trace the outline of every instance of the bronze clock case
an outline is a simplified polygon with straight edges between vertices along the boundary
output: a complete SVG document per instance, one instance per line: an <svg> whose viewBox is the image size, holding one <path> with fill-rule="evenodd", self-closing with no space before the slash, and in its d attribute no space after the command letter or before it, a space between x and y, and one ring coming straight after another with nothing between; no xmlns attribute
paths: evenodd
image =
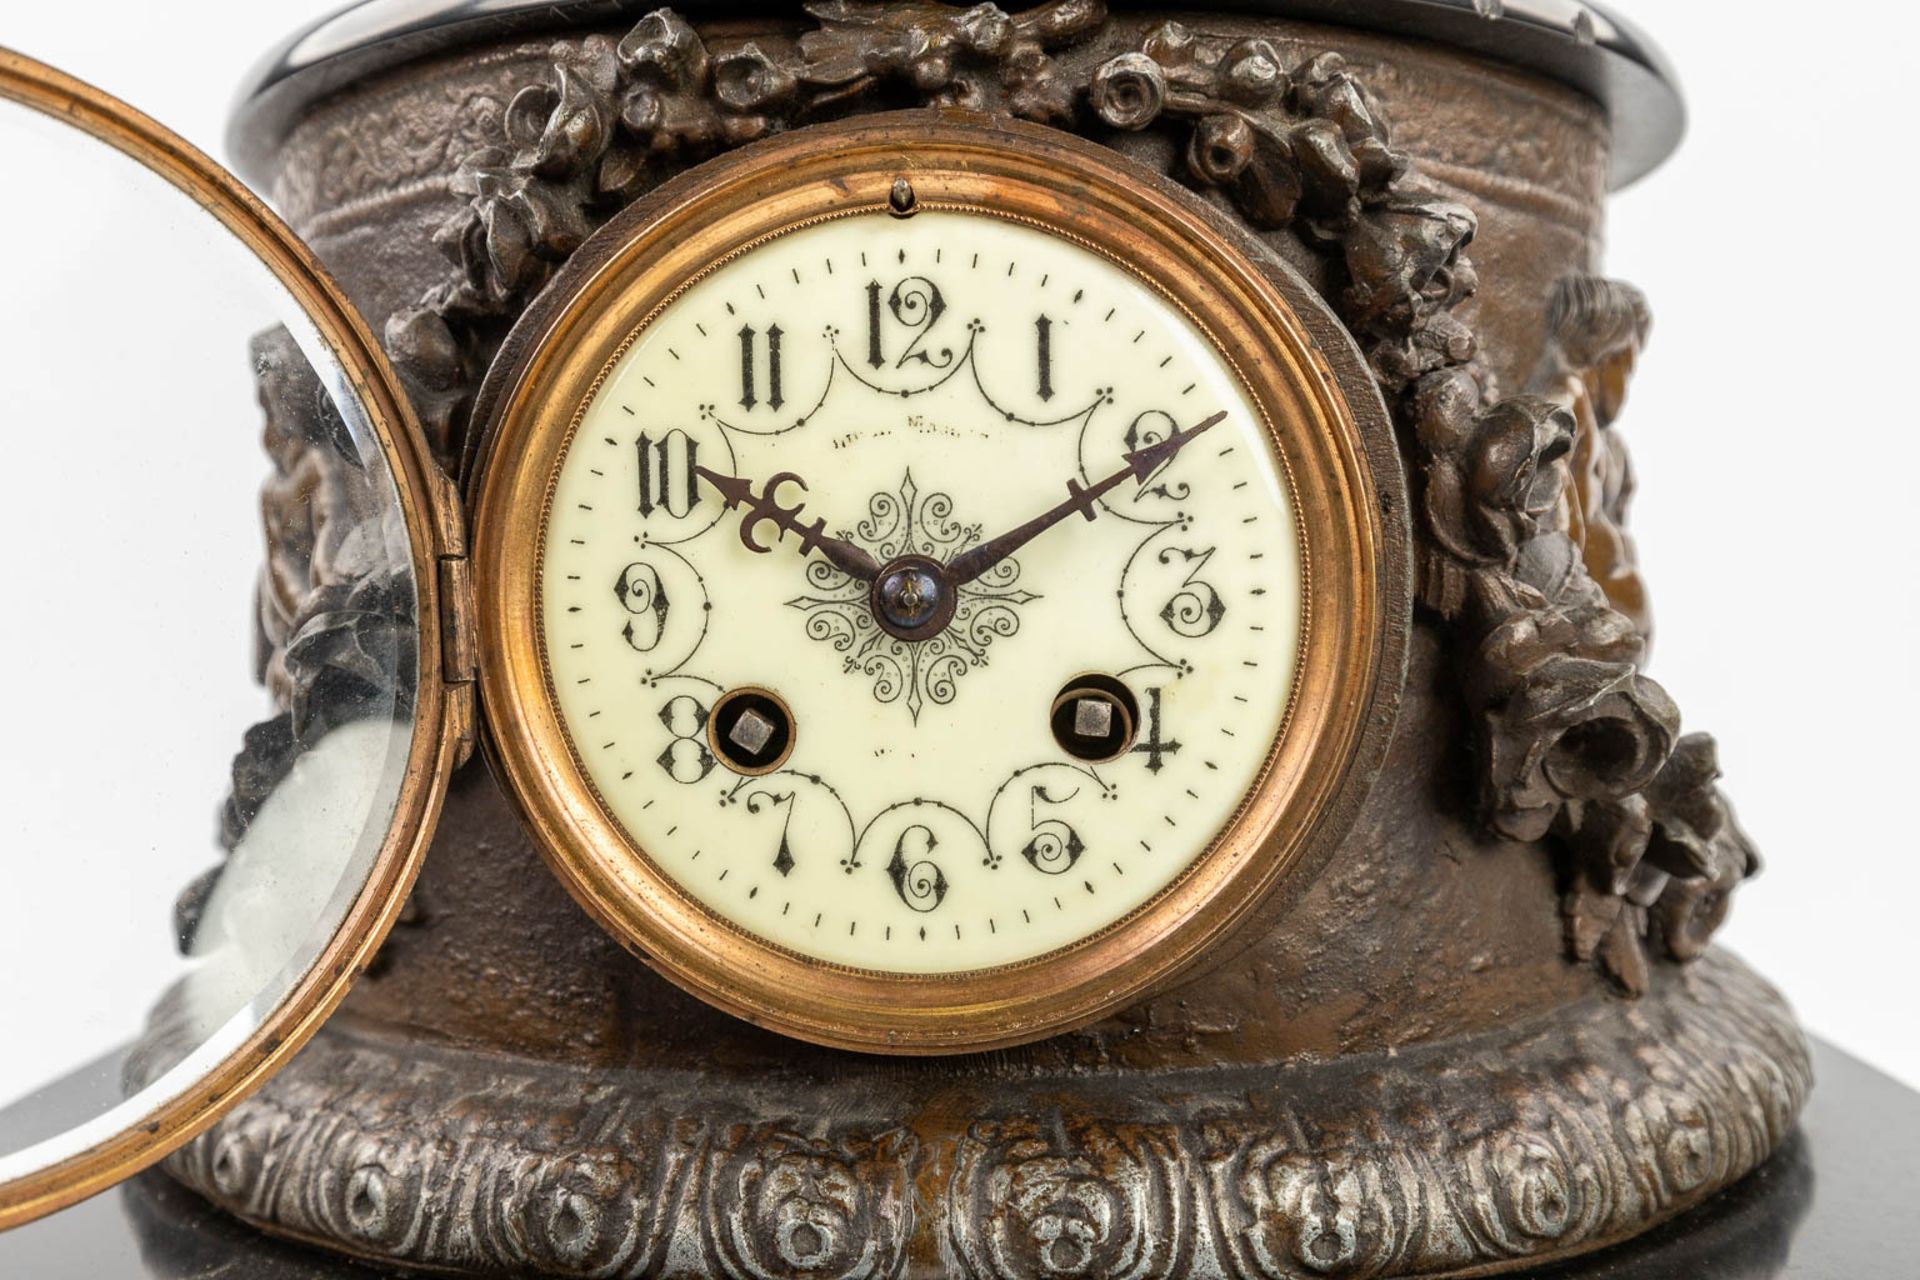
<svg viewBox="0 0 1920 1280"><path fill-rule="evenodd" d="M909 112L796 131L702 165L641 201L588 241L515 328L482 393L476 420L487 425L471 477L481 685L490 755L547 861L590 915L665 977L756 1024L828 1045L879 1052L938 1053L1013 1045L1094 1020L1231 951L1265 920L1270 899L1310 881L1370 780L1401 679L1408 596L1399 467L1379 396L1335 324L1287 270L1188 195L1122 158L1055 131L948 113ZM1306 624L1291 706L1257 784L1207 850L1148 903L1091 937L1028 961L951 975L908 975L850 968L801 957L723 921L675 885L618 826L586 776L552 700L539 621L539 550L554 474L594 389L641 329L696 279L769 239L828 218L904 216L932 208L1024 221L1082 245L1120 265L1193 320L1232 364L1279 445L1301 522Z"/></svg>
<svg viewBox="0 0 1920 1280"><path fill-rule="evenodd" d="M846 1052L767 1032L696 999L624 953L553 875L502 784L474 767L455 774L410 909L342 1011L285 1070L166 1162L167 1173L244 1222L389 1266L467 1274L1450 1276L1528 1271L1616 1242L1696 1206L1781 1148L1812 1084L1806 1046L1781 995L1710 940L1754 858L1717 786L1712 744L1640 668L1645 603L1629 537L1620 393L1648 337L1646 298L1595 273L1604 257L1604 192L1656 164L1680 133L1679 96L1657 52L1594 5L1553 0L1258 0L1226 5L745 4L664 9L591 0L370 0L301 34L261 70L236 125L237 152L386 338L435 462L450 467L492 410L471 411L505 335L525 315L483 399L497 407L572 297L619 260L623 208L627 234L721 166L672 177L771 134L773 151L908 106L978 109L1007 144L1067 157L1075 135L1114 153L1131 205L1175 204L1284 298L1347 398L1378 501L1379 681L1346 710L1361 742L1278 888L1221 927L1182 979L1091 1024L991 1053L896 1058ZM468 571L452 534L424 542L455 599ZM441 646L451 688L474 650L455 610ZM1420 600L1407 607L1409 540Z"/></svg>
<svg viewBox="0 0 1920 1280"><path fill-rule="evenodd" d="M809 1275L1459 1275L1531 1268L1644 1231L1753 1169L1783 1141L1809 1086L1806 1050L1779 995L1707 940L1750 861L1712 781L1710 741L1675 738L1677 709L1634 664L1634 625L1595 594L1637 581L1627 541L1581 564L1626 523L1618 389L1647 336L1644 298L1602 278L1605 190L1654 163L1679 131L1678 98L1656 54L1590 4L1456 0L1127 5L762 4L675 10L538 0L376 0L303 34L258 76L235 134L254 168L384 329L437 455L458 457L475 427L472 398L506 334L559 272L575 290L614 247L590 234L694 165L758 139L909 106L967 108L1085 138L1179 185L1193 216L1238 227L1231 242L1264 271L1283 255L1325 304L1270 273L1345 388L1377 380L1398 436L1365 435L1382 501L1412 526L1421 602L1405 614L1405 685L1352 713L1393 722L1389 754L1332 859L1316 843L1262 908L1276 927L1233 959L1090 1025L995 1053L905 1059L848 1053L769 1033L699 1001L624 954L554 878L496 781L470 770L456 782L408 924L342 1020L264 1092L170 1162L169 1172L246 1220L408 1268L508 1274L796 1274L792 1222L832 1224L832 1248L805 1258ZM1662 787L1631 771L1567 769L1620 740L1605 722L1637 706ZM1672 864L1683 843L1652 844L1636 812L1711 858L1704 877L1609 876L1643 853ZM1575 511L1542 510L1557 467Z"/></svg>

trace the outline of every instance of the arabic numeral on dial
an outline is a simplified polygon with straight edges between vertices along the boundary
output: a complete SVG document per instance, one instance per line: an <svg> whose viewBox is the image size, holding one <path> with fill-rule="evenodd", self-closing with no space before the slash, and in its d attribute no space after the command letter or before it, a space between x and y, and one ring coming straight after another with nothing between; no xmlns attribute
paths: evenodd
<svg viewBox="0 0 1920 1280"><path fill-rule="evenodd" d="M1129 425L1123 437L1127 450L1133 452L1167 440L1179 429L1179 423L1171 414L1160 410L1149 410L1136 417ZM1191 496L1190 486L1183 482L1169 485L1158 478L1172 464L1175 458L1169 457L1137 485L1131 501L1137 503L1150 496L1181 502Z"/></svg>
<svg viewBox="0 0 1920 1280"><path fill-rule="evenodd" d="M930 828L915 824L902 831L896 842L886 870L901 901L910 909L919 913L930 913L940 906L949 888L943 870L930 858L939 842Z"/></svg>
<svg viewBox="0 0 1920 1280"><path fill-rule="evenodd" d="M1031 837L1020 853L1035 870L1048 875L1059 875L1071 870L1085 852L1085 845L1075 828L1060 818L1042 818L1040 807L1064 805L1078 796L1078 789L1056 800L1043 786L1036 785L1030 788L1029 807Z"/></svg>
<svg viewBox="0 0 1920 1280"><path fill-rule="evenodd" d="M769 326L764 335L764 368L765 393L764 402L758 394L761 389L761 374L757 368L756 349L762 337L752 326L744 326L739 330L741 383L742 393L739 402L743 409L750 411L763 402L771 410L778 410L784 403L782 392L782 347L783 331L776 323Z"/></svg>
<svg viewBox="0 0 1920 1280"><path fill-rule="evenodd" d="M659 718L673 739L657 758L656 763L674 781L683 785L691 785L704 780L718 763L706 745L705 732L709 709L692 696L682 694L671 699L660 709Z"/></svg>
<svg viewBox="0 0 1920 1280"><path fill-rule="evenodd" d="M1215 587L1198 577L1217 548L1198 550L1167 546L1157 554L1160 565L1171 565L1175 557L1183 558L1189 570L1179 588L1162 607L1159 616L1169 629L1183 638L1196 639L1206 636L1217 628L1226 612L1226 606Z"/></svg>
<svg viewBox="0 0 1920 1280"><path fill-rule="evenodd" d="M677 519L688 516L699 499L696 472L698 445L685 431L675 428L657 439L643 432L636 439L638 471L638 508L643 518L650 518L658 511Z"/></svg>
<svg viewBox="0 0 1920 1280"><path fill-rule="evenodd" d="M622 607L631 615L621 633L627 644L637 652L649 653L659 645L665 633L670 605L667 591L657 568L645 561L628 564L622 571L614 587L614 592Z"/></svg>
<svg viewBox="0 0 1920 1280"><path fill-rule="evenodd" d="M777 849L771 864L773 870L783 877L790 875L796 864L789 838L795 798L795 792L754 791L746 798L746 807L749 813L756 815L771 809L785 808Z"/></svg>
<svg viewBox="0 0 1920 1280"><path fill-rule="evenodd" d="M1148 688L1147 732L1139 737L1132 749L1132 754L1144 754L1148 757L1146 767L1152 773L1157 774L1164 766L1166 757L1178 753L1182 748L1182 744L1176 740L1162 737L1162 689L1158 687Z"/></svg>
<svg viewBox="0 0 1920 1280"><path fill-rule="evenodd" d="M895 369L904 368L910 361L938 369L951 367L954 357L951 348L941 348L937 355L922 349L930 333L946 310L944 297L936 284L924 277L914 276L900 281L885 296L885 313L891 315L893 322L911 334L907 346L892 363ZM887 367L889 346L882 306L883 286L876 279L867 285L868 337L868 364L876 370Z"/></svg>

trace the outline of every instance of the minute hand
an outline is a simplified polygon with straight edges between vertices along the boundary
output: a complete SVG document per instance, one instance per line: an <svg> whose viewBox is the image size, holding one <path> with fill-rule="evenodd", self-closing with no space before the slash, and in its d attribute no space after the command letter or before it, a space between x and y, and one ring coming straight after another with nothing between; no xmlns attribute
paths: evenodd
<svg viewBox="0 0 1920 1280"><path fill-rule="evenodd" d="M1082 488L1074 478L1067 481L1068 498L1047 511L1014 528L955 557L946 567L946 578L951 586L959 586L980 576L1042 532L1077 511L1090 522L1097 517L1096 501L1131 477L1142 484L1194 438L1226 418L1227 411L1218 412L1187 429L1177 429L1167 438L1124 455L1125 465L1089 488Z"/></svg>

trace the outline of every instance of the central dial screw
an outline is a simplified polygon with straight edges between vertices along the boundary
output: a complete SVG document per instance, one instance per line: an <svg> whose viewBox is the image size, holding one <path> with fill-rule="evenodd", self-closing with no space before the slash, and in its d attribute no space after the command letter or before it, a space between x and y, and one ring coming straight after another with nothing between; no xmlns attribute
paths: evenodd
<svg viewBox="0 0 1920 1280"><path fill-rule="evenodd" d="M881 605L890 623L904 629L915 629L925 624L934 614L938 605L941 588L937 576L917 567L905 567L890 572L882 579L880 590Z"/></svg>
<svg viewBox="0 0 1920 1280"><path fill-rule="evenodd" d="M899 638L914 641L927 639L941 631L952 618L956 602L956 594L939 563L923 556L904 556L885 565L874 579L870 594L870 603L877 622L884 630Z"/></svg>

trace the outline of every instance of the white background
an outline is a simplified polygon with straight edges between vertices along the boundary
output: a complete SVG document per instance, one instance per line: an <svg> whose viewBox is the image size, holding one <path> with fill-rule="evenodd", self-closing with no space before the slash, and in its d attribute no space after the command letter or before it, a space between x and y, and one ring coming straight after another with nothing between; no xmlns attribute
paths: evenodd
<svg viewBox="0 0 1920 1280"><path fill-rule="evenodd" d="M1920 789L1920 697L1913 672L1919 616L1914 487L1920 464L1913 390L1912 172L1901 138L1912 130L1913 49L1920 38L1920 8L1883 0L1847 10L1844 37L1809 25L1805 5L1746 0L1732 24L1727 0L1619 0L1618 8L1647 25L1679 65L1693 107L1690 139L1669 166L1615 200L1607 270L1648 290L1658 322L1624 421L1643 485L1633 517L1659 620L1653 668L1696 727L1718 736L1729 789L1769 862L1764 876L1740 892L1725 938L1786 989L1810 1028L1920 1086L1920 1015L1911 977L1920 850L1909 809ZM244 69L278 37L320 10L315 0L101 0L53 5L14 0L0 11L0 41L105 85L218 153L229 98Z"/></svg>

